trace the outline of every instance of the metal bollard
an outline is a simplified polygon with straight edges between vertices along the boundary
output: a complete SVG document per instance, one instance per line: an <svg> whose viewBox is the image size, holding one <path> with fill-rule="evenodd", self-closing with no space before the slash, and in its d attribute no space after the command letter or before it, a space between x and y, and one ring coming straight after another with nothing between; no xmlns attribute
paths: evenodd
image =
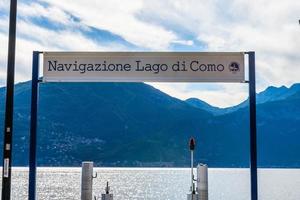
<svg viewBox="0 0 300 200"><path fill-rule="evenodd" d="M199 194L200 200L208 200L208 166L205 164L198 164L197 169L197 193Z"/></svg>
<svg viewBox="0 0 300 200"><path fill-rule="evenodd" d="M93 162L82 162L82 166L81 183L81 200L92 200L93 187Z"/></svg>

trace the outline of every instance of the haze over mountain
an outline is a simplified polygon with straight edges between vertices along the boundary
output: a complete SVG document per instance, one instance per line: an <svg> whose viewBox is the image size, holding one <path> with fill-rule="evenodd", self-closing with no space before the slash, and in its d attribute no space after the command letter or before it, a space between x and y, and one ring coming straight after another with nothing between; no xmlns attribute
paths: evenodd
<svg viewBox="0 0 300 200"><path fill-rule="evenodd" d="M213 107L206 103L195 99L184 101L174 98L148 85L140 83L41 83L40 88L38 132L38 164L45 166L79 166L82 160L92 160L99 166L187 166L189 162L189 154L187 146L188 139L193 135L197 140L196 161L208 163L212 167L247 167L249 163L249 115L246 101L234 107L223 109ZM258 151L259 166L266 167L300 167L300 84L296 84L289 88L283 87L278 88L270 87L258 94L257 99ZM13 165L28 165L29 116L30 106L30 82L16 84L15 91L14 134ZM5 88L0 88L0 130L3 130Z"/></svg>
<svg viewBox="0 0 300 200"><path fill-rule="evenodd" d="M300 83L292 85L289 89L285 86L277 87L271 86L269 87L265 90L259 93L258 93L256 98L257 104L263 104L263 103L276 101L283 100L287 99L287 98L300 93ZM239 110L241 108L247 107L249 103L248 99L241 103L235 106L224 108L215 107L199 99L195 98L190 98L184 101L193 106L207 111L214 115L221 115Z"/></svg>

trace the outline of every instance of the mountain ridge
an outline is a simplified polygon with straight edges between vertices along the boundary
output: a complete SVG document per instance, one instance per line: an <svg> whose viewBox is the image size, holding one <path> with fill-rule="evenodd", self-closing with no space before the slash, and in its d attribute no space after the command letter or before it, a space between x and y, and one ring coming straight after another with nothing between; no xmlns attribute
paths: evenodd
<svg viewBox="0 0 300 200"><path fill-rule="evenodd" d="M39 97L38 140L38 166L79 166L82 160L92 160L99 166L189 166L189 154L187 143L189 137L194 136L197 140L197 149L195 153L195 161L207 163L212 167L249 167L249 115L247 106L223 115L214 115L206 110L195 107L186 102L170 96L151 86L141 83L49 83L45 84L41 83ZM257 104L257 119L259 154L259 167L300 167L299 147L300 117L300 91L283 99ZM14 135L14 144L13 148L14 158L14 165L28 165L28 146L29 141L30 81L16 85L15 90ZM0 128L3 129L4 101L0 101ZM5 88L0 88L0 99L4 99ZM291 88L298 89L297 85ZM273 135L271 141L269 135Z"/></svg>

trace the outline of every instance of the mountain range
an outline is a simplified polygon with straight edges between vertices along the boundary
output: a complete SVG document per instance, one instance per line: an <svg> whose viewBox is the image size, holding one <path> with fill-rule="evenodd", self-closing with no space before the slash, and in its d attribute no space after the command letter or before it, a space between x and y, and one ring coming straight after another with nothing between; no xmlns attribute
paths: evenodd
<svg viewBox="0 0 300 200"><path fill-rule="evenodd" d="M188 166L189 162L188 139L192 136L196 138L197 144L195 155L195 161L206 163L212 167L249 167L249 115L248 100L230 108L220 108L214 107L203 101L195 98L188 99L184 101L174 98L144 83L40 83L38 122L38 166L79 166L83 160L92 160L98 166ZM289 88L284 86L277 88L272 86L257 95L258 162L260 167L300 167L300 84L295 84ZM31 82L18 83L15 88L13 165L21 166L28 165L29 128ZM5 89L0 87L0 130L3 130Z"/></svg>

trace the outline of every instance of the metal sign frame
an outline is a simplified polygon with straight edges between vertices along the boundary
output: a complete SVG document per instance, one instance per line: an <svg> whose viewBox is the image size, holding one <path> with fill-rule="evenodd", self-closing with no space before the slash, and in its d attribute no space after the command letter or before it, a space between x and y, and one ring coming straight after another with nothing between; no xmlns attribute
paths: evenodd
<svg viewBox="0 0 300 200"><path fill-rule="evenodd" d="M42 80L39 79L39 57L42 52L36 51L33 52L32 73L32 79L31 102L30 130L30 144L29 167L29 200L36 200L36 176L37 162L36 158L37 144L37 122L38 102L39 84ZM244 82L249 84L249 90L250 124L250 171L251 193L251 200L258 200L257 179L257 138L256 115L256 92L255 69L255 54L254 50L249 52L245 52L248 56L249 77L249 81Z"/></svg>

